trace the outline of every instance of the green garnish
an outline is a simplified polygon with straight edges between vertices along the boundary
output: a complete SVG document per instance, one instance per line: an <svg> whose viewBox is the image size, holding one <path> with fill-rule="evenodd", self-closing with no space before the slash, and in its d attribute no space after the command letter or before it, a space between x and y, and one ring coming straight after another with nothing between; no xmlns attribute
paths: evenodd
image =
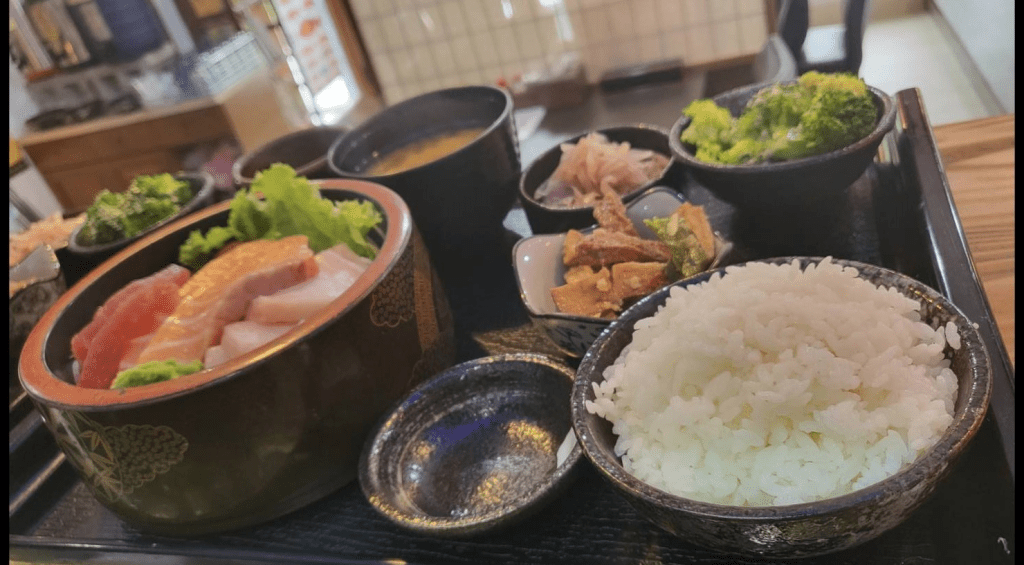
<svg viewBox="0 0 1024 565"><path fill-rule="evenodd" d="M245 242L260 239L278 239L292 235L305 235L309 240L309 245L315 254L343 242L360 257L375 258L376 250L366 239L367 233L381 222L382 217L371 202L353 200L337 202L321 197L316 185L297 175L292 167L282 164L275 164L266 170L257 174L251 188L239 190L231 203L227 227L214 227L204 235L198 230L192 232L179 251L179 263L195 271L212 258L217 251L231 241Z"/></svg>
<svg viewBox="0 0 1024 565"><path fill-rule="evenodd" d="M672 214L672 216L647 219L643 220L659 239L669 246L671 253L670 265L675 270L672 278L679 279L689 277L702 271L711 260L700 244L695 234L681 217Z"/></svg>
<svg viewBox="0 0 1024 565"><path fill-rule="evenodd" d="M203 363L198 360L183 364L173 360L167 361L150 361L125 370L118 373L111 385L111 389L141 386L174 379L186 375L198 372L203 369Z"/></svg>
<svg viewBox="0 0 1024 565"><path fill-rule="evenodd" d="M126 191L114 194L108 190L101 191L86 212L86 219L78 237L78 243L82 245L100 245L135 236L155 224L178 213L183 206L193 198L188 182L175 179L171 174L164 174L136 177Z"/></svg>

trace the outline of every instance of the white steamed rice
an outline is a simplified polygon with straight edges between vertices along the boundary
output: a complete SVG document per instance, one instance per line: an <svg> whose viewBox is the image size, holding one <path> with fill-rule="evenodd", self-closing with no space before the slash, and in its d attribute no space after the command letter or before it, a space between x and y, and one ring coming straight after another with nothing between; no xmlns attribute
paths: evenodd
<svg viewBox="0 0 1024 565"><path fill-rule="evenodd" d="M604 373L605 381L594 385L596 400L587 403L587 410L611 421L618 437L615 449L628 473L661 490L690 499L735 506L760 506L792 504L834 497L865 487L896 473L937 442L952 421L958 382L943 353L946 345L959 349L960 340L953 323L934 329L920 320L919 303L893 289L880 288L827 258L801 272L798 262L782 265L755 263L730 268L702 284L675 288L657 314L637 322L632 341Z"/></svg>

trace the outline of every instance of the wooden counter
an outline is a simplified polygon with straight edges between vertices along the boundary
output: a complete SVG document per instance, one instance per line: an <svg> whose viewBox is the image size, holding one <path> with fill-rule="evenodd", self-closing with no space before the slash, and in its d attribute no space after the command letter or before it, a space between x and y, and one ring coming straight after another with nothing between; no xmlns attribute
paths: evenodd
<svg viewBox="0 0 1024 565"><path fill-rule="evenodd" d="M275 138L301 128L294 111L278 95L270 72L263 69L218 94L184 101L171 105L144 109L130 114L103 117L82 123L27 135L18 140L67 212L79 212L85 209L102 189L124 190L136 175L180 171L183 167L183 157L190 148L200 144L233 139L247 152Z"/></svg>
<svg viewBox="0 0 1024 565"><path fill-rule="evenodd" d="M1015 364L1015 303L1014 180L1014 134L1015 114L933 127L934 133L974 263L1009 355L1011 363Z"/></svg>

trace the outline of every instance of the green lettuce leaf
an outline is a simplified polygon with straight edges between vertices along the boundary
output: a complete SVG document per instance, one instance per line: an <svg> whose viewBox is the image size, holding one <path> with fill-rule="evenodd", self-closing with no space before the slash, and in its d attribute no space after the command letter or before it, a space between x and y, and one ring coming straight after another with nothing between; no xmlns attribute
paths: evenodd
<svg viewBox="0 0 1024 565"><path fill-rule="evenodd" d="M367 233L382 221L382 217L371 202L349 201L337 202L321 197L316 185L297 175L292 167L275 163L265 171L258 173L250 189L239 190L231 203L227 228L212 228L205 236L194 232L180 249L179 262L192 269L198 269L224 245L233 239L242 242L260 239L277 239L293 235L306 235L310 248L316 253L344 242L357 255L373 259L377 251L366 239Z"/></svg>

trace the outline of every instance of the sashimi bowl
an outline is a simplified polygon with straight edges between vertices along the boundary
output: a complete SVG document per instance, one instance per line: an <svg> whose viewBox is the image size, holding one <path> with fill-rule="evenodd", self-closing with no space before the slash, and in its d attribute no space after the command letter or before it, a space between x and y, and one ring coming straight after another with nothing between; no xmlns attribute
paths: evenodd
<svg viewBox="0 0 1024 565"><path fill-rule="evenodd" d="M131 388L93 389L76 386L71 339L91 321L98 307L127 283L159 272L178 259L178 249L193 231L226 225L231 202L223 202L172 223L144 237L99 266L53 306L32 331L22 351L19 378L64 454L99 501L128 523L144 531L172 535L195 535L243 527L276 518L332 493L356 477L359 455L367 434L384 411L425 378L451 365L455 354L449 306L406 205L394 192L377 184L354 180L318 180L324 199L369 201L383 219L366 237L378 252L366 268L339 296L269 342L222 364L171 380Z"/></svg>

